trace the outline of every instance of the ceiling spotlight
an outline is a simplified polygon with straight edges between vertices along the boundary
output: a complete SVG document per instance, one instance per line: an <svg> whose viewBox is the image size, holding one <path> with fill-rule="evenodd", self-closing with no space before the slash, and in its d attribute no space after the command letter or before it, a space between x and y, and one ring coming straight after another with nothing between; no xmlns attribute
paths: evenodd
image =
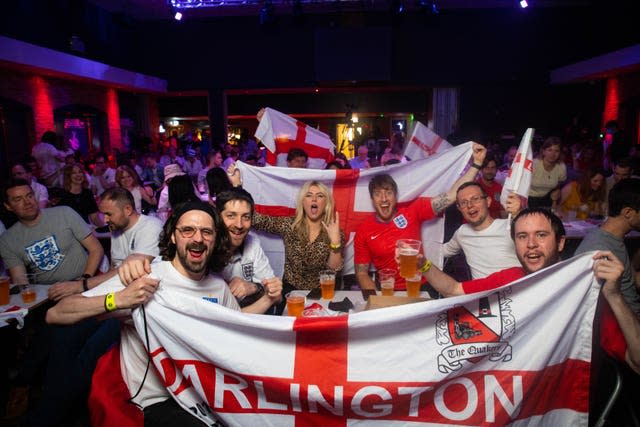
<svg viewBox="0 0 640 427"><path fill-rule="evenodd" d="M439 13L439 10L434 0L418 0L418 5L419 9L423 11L424 13L429 14L435 15Z"/></svg>
<svg viewBox="0 0 640 427"><path fill-rule="evenodd" d="M521 8L523 8L523 9L528 7L528 3L527 0L520 0L520 2L519 3Z"/></svg>
<svg viewBox="0 0 640 427"><path fill-rule="evenodd" d="M181 12L177 11L176 11L174 15L174 19L178 21L182 21L181 20L183 16Z"/></svg>

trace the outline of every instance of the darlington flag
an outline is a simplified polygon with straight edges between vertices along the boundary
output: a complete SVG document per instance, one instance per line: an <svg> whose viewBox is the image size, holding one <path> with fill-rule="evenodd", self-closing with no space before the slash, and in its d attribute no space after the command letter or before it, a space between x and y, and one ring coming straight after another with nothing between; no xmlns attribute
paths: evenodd
<svg viewBox="0 0 640 427"><path fill-rule="evenodd" d="M413 160L423 159L435 154L451 148L451 144L424 125L421 122L417 121L414 127L412 135L405 148L404 155L405 156Z"/></svg>
<svg viewBox="0 0 640 427"><path fill-rule="evenodd" d="M600 287L591 270L593 252L581 255L493 291L331 317L294 318L242 314L197 297L188 297L162 284L146 306L146 320L153 363L182 406L210 423L217 416L227 426L375 426L440 425L495 426L566 425L587 426L593 318ZM139 334L144 337L144 315L139 309L132 314Z"/></svg>
<svg viewBox="0 0 640 427"><path fill-rule="evenodd" d="M270 164L277 166L286 166L287 153L293 148L303 149L309 157L307 167L315 169L324 169L327 163L332 161L335 146L328 135L276 110L269 108L265 108L265 112L255 133L255 137L259 139L268 150L266 161Z"/></svg>
<svg viewBox="0 0 640 427"><path fill-rule="evenodd" d="M534 132L534 128L528 128L523 136L514 160L511 165L501 193L500 200L501 204L505 206L509 194L513 192L525 198L528 197L531 183L533 158L532 154L531 143Z"/></svg>
<svg viewBox="0 0 640 427"><path fill-rule="evenodd" d="M339 215L341 227L348 241L345 251L345 274L353 273L353 239L356 230L362 221L372 215L374 211L368 190L368 183L373 176L383 173L389 173L397 183L399 191L398 203L408 203L420 196L436 196L447 191L459 177L471 157L472 143L468 142L427 159L388 166L368 169L323 170L282 168L265 168L255 167L238 162L237 166L241 171L243 186L254 198L257 211L264 214L294 216L297 194L305 181L314 180L322 182L331 189ZM438 265L442 265L441 247L444 236L444 218L423 223L422 230L423 248L426 256ZM262 247L269 258L276 275L282 275L284 260L284 250L281 237L259 232Z"/></svg>

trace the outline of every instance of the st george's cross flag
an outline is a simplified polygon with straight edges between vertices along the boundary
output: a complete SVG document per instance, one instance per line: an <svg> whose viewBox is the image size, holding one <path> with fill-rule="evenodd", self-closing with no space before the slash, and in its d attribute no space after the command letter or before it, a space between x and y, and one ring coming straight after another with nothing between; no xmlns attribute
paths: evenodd
<svg viewBox="0 0 640 427"><path fill-rule="evenodd" d="M592 252L558 264L497 289L474 294L331 317L292 318L241 314L202 298L183 295L178 285L163 284L146 305L146 322L139 308L132 313L139 336L148 331L151 359L169 390L182 407L209 424L217 419L227 426L329 427L430 425L475 426L588 425L589 387L594 313L600 288L592 273Z"/></svg>
<svg viewBox="0 0 640 427"><path fill-rule="evenodd" d="M305 151L309 157L307 167L314 169L322 169L333 160L335 147L328 135L292 117L271 108L266 108L254 135L265 145L268 151L266 160L270 165L279 166L287 166L286 160L288 152L293 148L299 148Z"/></svg>
<svg viewBox="0 0 640 427"><path fill-rule="evenodd" d="M532 170L533 160L531 144L534 132L534 128L528 128L523 136L514 160L511 165L504 183L500 197L501 204L505 207L508 195L512 192L524 198L528 198L532 177Z"/></svg>
<svg viewBox="0 0 640 427"><path fill-rule="evenodd" d="M405 148L404 155L410 159L414 160L423 159L453 147L450 143L427 127L420 122L416 121L411 137L407 143Z"/></svg>
<svg viewBox="0 0 640 427"><path fill-rule="evenodd" d="M384 173L390 174L396 182L399 190L398 204L407 204L421 196L436 196L448 191L466 167L472 152L472 143L469 142L428 158L405 163L366 169L324 170L281 168L266 168L254 167L238 161L237 166L240 169L244 188L252 194L258 213L280 216L293 216L295 212L297 194L305 182L312 180L320 181L331 189L340 220L340 225L348 241L345 250L344 274L353 273L353 239L358 226L367 218L374 214L368 189L368 183L373 176ZM444 218L439 218L422 224L422 237L425 256L441 266L443 260L441 248L444 236ZM266 233L258 232L262 246L270 261L276 275L282 275L284 260L284 248L280 237Z"/></svg>

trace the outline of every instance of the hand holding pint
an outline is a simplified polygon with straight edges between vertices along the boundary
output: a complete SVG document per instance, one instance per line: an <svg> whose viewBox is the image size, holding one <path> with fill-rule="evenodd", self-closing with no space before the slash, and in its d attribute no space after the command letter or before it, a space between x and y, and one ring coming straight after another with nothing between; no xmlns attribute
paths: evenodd
<svg viewBox="0 0 640 427"><path fill-rule="evenodd" d="M396 241L396 251L399 261L400 276L406 279L416 275L417 256L418 256L421 246L421 241L410 239L401 239Z"/></svg>

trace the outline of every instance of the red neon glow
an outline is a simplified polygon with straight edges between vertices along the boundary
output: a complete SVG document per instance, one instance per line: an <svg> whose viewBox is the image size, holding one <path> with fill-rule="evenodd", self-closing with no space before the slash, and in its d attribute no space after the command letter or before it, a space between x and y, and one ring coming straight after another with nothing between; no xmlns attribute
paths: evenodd
<svg viewBox="0 0 640 427"><path fill-rule="evenodd" d="M619 80L616 78L609 78L607 81L604 110L603 112L602 123L603 127L609 120L618 120L619 102Z"/></svg>
<svg viewBox="0 0 640 427"><path fill-rule="evenodd" d="M118 95L115 89L109 88L107 91L107 111L109 134L110 147L112 149L116 148L122 150L122 139L120 123L120 116L118 100Z"/></svg>
<svg viewBox="0 0 640 427"><path fill-rule="evenodd" d="M47 81L39 76L33 76L31 79L31 84L33 91L34 102L33 103L36 137L38 139L47 131L55 129L53 109L54 110L53 104L49 92L49 86Z"/></svg>

